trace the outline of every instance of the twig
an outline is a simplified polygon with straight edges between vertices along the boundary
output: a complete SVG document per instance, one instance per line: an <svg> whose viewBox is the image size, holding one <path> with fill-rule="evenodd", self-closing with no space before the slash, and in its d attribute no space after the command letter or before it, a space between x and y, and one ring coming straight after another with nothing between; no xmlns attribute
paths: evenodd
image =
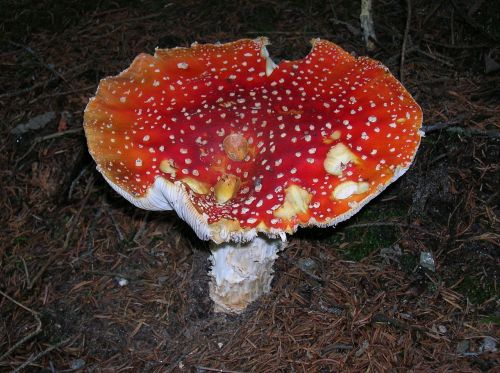
<svg viewBox="0 0 500 373"><path fill-rule="evenodd" d="M411 21L411 8L412 10L411 0L406 0L407 7L407 11L406 22L403 38L401 49L400 68L400 81L403 82L404 80L404 71L405 53L407 40L408 38Z"/></svg>
<svg viewBox="0 0 500 373"><path fill-rule="evenodd" d="M413 50L421 54L439 62L450 67L454 67L455 65L447 60L443 58L438 57L419 48L416 48Z"/></svg>
<svg viewBox="0 0 500 373"><path fill-rule="evenodd" d="M86 273L98 275L103 276L114 277L119 278L123 278L125 279L134 281L137 280L137 277L130 276L115 272L102 271L96 270L90 270L86 272Z"/></svg>
<svg viewBox="0 0 500 373"><path fill-rule="evenodd" d="M89 229L88 232L87 248L87 252L84 253L71 261L71 264L73 264L84 258L88 256L91 256L94 250L94 232L96 228L99 219L103 211L103 207L99 207L95 214Z"/></svg>
<svg viewBox="0 0 500 373"><path fill-rule="evenodd" d="M179 367L179 364L181 364L183 359L187 356L186 352L185 354L180 355L182 356L176 358L176 360L174 360L166 367L164 371L167 373L171 373L172 372Z"/></svg>
<svg viewBox="0 0 500 373"><path fill-rule="evenodd" d="M23 267L25 271L26 279L27 283L31 282L30 281L30 278L28 269L26 263L26 262L23 257L20 257L23 263Z"/></svg>
<svg viewBox="0 0 500 373"><path fill-rule="evenodd" d="M344 229L350 229L370 227L391 226L397 226L397 227L413 229L421 231L433 236L437 237L441 237L440 235L432 233L425 229L419 226L410 224L394 222L369 222L365 223L359 223L346 226Z"/></svg>
<svg viewBox="0 0 500 373"><path fill-rule="evenodd" d="M45 136L42 136L35 138L34 143L39 143L44 141L49 140L63 136L70 134L73 134L78 133L83 131L83 126L79 128L69 129L64 131L58 132L53 133Z"/></svg>
<svg viewBox="0 0 500 373"><path fill-rule="evenodd" d="M74 189L78 182L82 177L88 170L89 169L89 165L88 165L84 167L77 176L77 177L73 179L70 185L70 186L67 197L69 201L72 197Z"/></svg>
<svg viewBox="0 0 500 373"><path fill-rule="evenodd" d="M0 295L4 296L6 298L20 307L31 313L35 315L38 315L38 313L30 308L17 301L2 291L0 289ZM1 359L4 356L0 357L0 358Z"/></svg>
<svg viewBox="0 0 500 373"><path fill-rule="evenodd" d="M433 84L449 82L450 81L456 81L456 82L460 81L460 78L458 77L448 78L450 77L441 77L443 78L439 78L427 79L418 81L418 84L421 85Z"/></svg>
<svg viewBox="0 0 500 373"><path fill-rule="evenodd" d="M82 34L86 33L90 31L94 31L100 28L107 26L118 24L122 25L131 22L140 21L148 19L156 18L164 15L164 13L160 12L158 13L152 14L144 16L131 18L123 20L119 20L110 22L103 23L98 25L93 25L87 28L82 29L77 33ZM174 4L172 3L168 3L163 7L164 9Z"/></svg>
<svg viewBox="0 0 500 373"><path fill-rule="evenodd" d="M213 368L202 366L196 366L194 367L198 370L203 370L212 372L227 373L243 373L245 372L239 371L229 370L223 369Z"/></svg>
<svg viewBox="0 0 500 373"><path fill-rule="evenodd" d="M355 347L351 345L336 343L338 344L333 344L328 346L321 351L322 355L325 355L331 352L338 350L343 351L351 350Z"/></svg>
<svg viewBox="0 0 500 373"><path fill-rule="evenodd" d="M444 129L452 125L458 124L458 122L443 122L445 123L441 123L431 124L426 126L422 126L421 130L426 134L440 130Z"/></svg>
<svg viewBox="0 0 500 373"><path fill-rule="evenodd" d="M383 314L378 313L372 316L372 322L377 323L383 323L391 325L399 329L406 330L413 330L411 329L421 330L422 328L418 326L410 325L409 324L395 318L392 318L387 316Z"/></svg>
<svg viewBox="0 0 500 373"><path fill-rule="evenodd" d="M65 131L57 132L44 136L42 136L35 138L33 142L26 152L21 156L17 158L14 167L17 167L18 164L29 155L36 145L44 141L54 139L63 136L73 134L75 134L83 131L83 128L76 128L74 129L70 129Z"/></svg>
<svg viewBox="0 0 500 373"><path fill-rule="evenodd" d="M496 35L491 35L482 25L478 23L473 19L464 11L464 7L460 5L455 1L457 0L451 0L451 2L459 14L464 20L465 22L489 39L495 41L499 41L500 38Z"/></svg>
<svg viewBox="0 0 500 373"><path fill-rule="evenodd" d="M362 33L359 30L348 22L343 21L335 18L332 18L332 23L335 25L341 25L345 27L353 36L360 37L358 36Z"/></svg>
<svg viewBox="0 0 500 373"><path fill-rule="evenodd" d="M462 134L469 137L474 136L483 136L497 139L500 138L500 131L498 130L485 130L474 128L465 128L457 126L452 126L454 127L450 127L446 128L446 131L449 132L453 133Z"/></svg>
<svg viewBox="0 0 500 373"><path fill-rule="evenodd" d="M297 268L310 277L314 280L320 283L321 285L324 284L325 280L321 277L316 275L310 270L303 265L302 265L297 261L292 261L292 262Z"/></svg>
<svg viewBox="0 0 500 373"><path fill-rule="evenodd" d="M49 346L48 348L34 356L29 359L14 370L13 369L12 373L16 373L20 371L37 360L50 352L55 349L68 342L71 338L68 338L54 345Z"/></svg>
<svg viewBox="0 0 500 373"><path fill-rule="evenodd" d="M42 99L68 95L74 93L82 92L90 90L95 88L97 84L93 84L82 88L70 90L69 91L59 92L51 94L43 95L37 97L30 101L30 104L34 103Z"/></svg>
<svg viewBox="0 0 500 373"><path fill-rule="evenodd" d="M471 45L473 44L465 45L467 44L459 45L454 45L450 44L442 43L426 38L424 38L424 42L445 48L452 49L476 49L487 48L491 46L487 44L483 44Z"/></svg>
<svg viewBox="0 0 500 373"><path fill-rule="evenodd" d="M59 76L57 76L53 78L46 81L42 81L31 86L26 88L1 94L0 95L0 99L10 97L21 95L21 94L29 92L50 83L57 81L61 79ZM68 75L67 74L76 72L83 67L86 67L89 63L90 62L86 62L83 64L79 65L72 69L70 69L64 73L64 75Z"/></svg>
<svg viewBox="0 0 500 373"><path fill-rule="evenodd" d="M367 222L365 223L358 223L349 225L345 227L345 229L349 229L360 228L369 227L390 226L404 226L406 227L410 225L408 224L393 222Z"/></svg>
<svg viewBox="0 0 500 373"><path fill-rule="evenodd" d="M318 303L320 310L333 314L337 316L342 316L346 311L345 307L336 304L334 305L328 305L326 304L320 299Z"/></svg>
<svg viewBox="0 0 500 373"><path fill-rule="evenodd" d="M475 128L466 128L458 126L453 126L458 122L451 122L449 123L441 123L425 126L422 127L422 131L427 134L435 131L444 130L451 133L455 133L470 137L473 136L482 136L496 139L500 137L500 130L486 130Z"/></svg>
<svg viewBox="0 0 500 373"><path fill-rule="evenodd" d="M68 248L72 234L77 225L79 219L83 210L86 205L92 189L94 182L93 176L92 174L86 189L86 194L76 215L74 216L72 224L68 231L64 242L61 248L51 255L47 261L38 272L31 281L28 285L28 289L31 289L36 282L43 274L48 267L50 265L54 262L56 258L64 252Z"/></svg>
<svg viewBox="0 0 500 373"><path fill-rule="evenodd" d="M37 312L19 302L12 298L4 292L0 291L0 295L1 295L12 302L18 306L31 313L34 317L37 322L37 328L32 332L24 337L16 343L8 350L4 354L0 356L0 362L6 358L15 350L21 345L25 343L25 342L38 334L42 331L42 323L39 317Z"/></svg>
<svg viewBox="0 0 500 373"><path fill-rule="evenodd" d="M31 47L20 44L10 40L8 42L12 45L19 47L23 49L30 54L37 60L40 65L44 67L51 72L57 77L58 77L67 83L66 79L52 66L51 65L44 62L40 55L31 48Z"/></svg>
<svg viewBox="0 0 500 373"><path fill-rule="evenodd" d="M132 240L132 241L136 242L142 235L147 225L147 220L149 216L149 212L148 210L145 214L144 218L141 222L141 224L139 228L135 234Z"/></svg>
<svg viewBox="0 0 500 373"><path fill-rule="evenodd" d="M399 59L400 61L400 53L396 53L384 61L384 62L387 66L391 66L396 64ZM409 54L414 52L418 50L419 48L416 46L411 46L405 50L406 54Z"/></svg>
<svg viewBox="0 0 500 373"><path fill-rule="evenodd" d="M108 214L109 215L117 233L118 237L120 241L124 241L125 239L125 238L115 218L113 213L109 207L110 206L106 206L107 208L106 210Z"/></svg>
<svg viewBox="0 0 500 373"><path fill-rule="evenodd" d="M432 9L428 12L427 13L422 23L421 29L424 29L424 27L422 26L426 25L429 20L441 6L444 2L446 0L440 0L438 1L437 1Z"/></svg>
<svg viewBox="0 0 500 373"><path fill-rule="evenodd" d="M270 34L279 35L317 35L317 32L297 31L273 31L270 30L266 31L250 31L246 32L246 34L251 35L266 35Z"/></svg>
<svg viewBox="0 0 500 373"><path fill-rule="evenodd" d="M454 9L452 8L450 19L450 28L451 40L451 44L454 45L455 43L455 38L454 21Z"/></svg>

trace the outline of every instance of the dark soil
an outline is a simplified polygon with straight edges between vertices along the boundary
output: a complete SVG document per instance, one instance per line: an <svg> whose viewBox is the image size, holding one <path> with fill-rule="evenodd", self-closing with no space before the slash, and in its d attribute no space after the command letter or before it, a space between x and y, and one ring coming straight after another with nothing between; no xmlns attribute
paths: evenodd
<svg viewBox="0 0 500 373"><path fill-rule="evenodd" d="M481 0L408 1L375 0L376 50L367 52L359 27L360 1L246 1L152 1L0 0L0 183L0 371L53 372L210 372L251 371L255 372L406 371L472 372L498 369L499 355L486 342L499 339L499 250L500 4ZM355 217L335 228L299 230L277 262L272 292L256 302L241 316L213 314L207 292L208 244L195 238L189 227L172 213L150 213L135 208L111 190L96 171L87 150L82 128L82 112L101 78L123 71L138 53L199 42L228 41L262 35L271 37L270 53L275 60L303 58L310 48L309 40L315 36L331 40L358 55L369 55L383 62L404 84L423 108L427 135L409 172ZM40 128L13 133L13 129L46 112L54 112L54 118ZM436 263L435 272L420 266L420 253L432 253ZM403 66L401 56L408 6L412 7ZM313 260L313 271L304 272L299 264L305 259Z"/></svg>

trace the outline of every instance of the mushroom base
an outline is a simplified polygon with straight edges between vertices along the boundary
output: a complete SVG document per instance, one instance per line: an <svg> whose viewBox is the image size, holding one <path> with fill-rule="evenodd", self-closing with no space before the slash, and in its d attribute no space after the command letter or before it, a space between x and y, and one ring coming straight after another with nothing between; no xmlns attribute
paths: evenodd
<svg viewBox="0 0 500 373"><path fill-rule="evenodd" d="M257 237L246 243L234 243L212 244L211 249L212 255L210 259L212 263L212 268L210 274L212 278L209 287L210 297L215 302L214 312L241 313L252 302L262 295L270 291L273 274L273 265L278 254L287 244L279 239L270 239Z"/></svg>

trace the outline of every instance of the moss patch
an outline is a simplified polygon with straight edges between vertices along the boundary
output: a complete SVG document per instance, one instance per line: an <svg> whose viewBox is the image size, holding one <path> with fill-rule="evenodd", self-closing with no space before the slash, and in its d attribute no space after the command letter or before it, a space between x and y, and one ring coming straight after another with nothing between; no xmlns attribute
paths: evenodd
<svg viewBox="0 0 500 373"><path fill-rule="evenodd" d="M418 264L418 260L416 256L411 254L405 253L401 256L400 262L402 270L407 273L412 273L417 265Z"/></svg>
<svg viewBox="0 0 500 373"><path fill-rule="evenodd" d="M495 291L495 287L493 281L489 280L484 281L474 278L470 276L465 276L463 281L459 285L457 288L457 291L467 297L469 301L477 305L481 304L487 300L495 296L498 296Z"/></svg>
<svg viewBox="0 0 500 373"><path fill-rule="evenodd" d="M337 248L343 247L343 254L346 259L350 260L359 261L373 253L373 252L382 248L391 246L398 238L398 234L395 226L389 224L381 226L379 225L354 227L357 224L365 224L381 222L389 222L406 215L406 209L400 206L389 206L381 208L382 203L376 203L367 208L363 209L353 220L336 230L335 234L328 238L328 242ZM347 242L349 246L341 245Z"/></svg>
<svg viewBox="0 0 500 373"><path fill-rule="evenodd" d="M489 324L489 323L493 324L497 326L500 324L500 316L493 314L489 315L486 315L478 320L480 321L478 322L485 324Z"/></svg>

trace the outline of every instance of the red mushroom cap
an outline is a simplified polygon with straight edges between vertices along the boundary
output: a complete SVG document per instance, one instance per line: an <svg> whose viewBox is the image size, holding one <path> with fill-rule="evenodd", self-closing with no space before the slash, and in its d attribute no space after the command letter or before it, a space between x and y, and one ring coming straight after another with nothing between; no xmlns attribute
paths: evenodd
<svg viewBox="0 0 500 373"><path fill-rule="evenodd" d="M294 232L298 226L330 226L347 219L404 173L412 162L421 139L422 111L411 96L381 63L365 57L356 58L331 42L315 39L312 50L304 59L273 64L265 50L266 38L223 44L193 44L191 48L158 49L154 56L141 53L121 75L101 80L97 94L86 107L84 123L90 151L104 177L116 190L137 206L155 210L173 209L192 226L200 238L220 242L249 240L260 232L273 236Z"/></svg>

